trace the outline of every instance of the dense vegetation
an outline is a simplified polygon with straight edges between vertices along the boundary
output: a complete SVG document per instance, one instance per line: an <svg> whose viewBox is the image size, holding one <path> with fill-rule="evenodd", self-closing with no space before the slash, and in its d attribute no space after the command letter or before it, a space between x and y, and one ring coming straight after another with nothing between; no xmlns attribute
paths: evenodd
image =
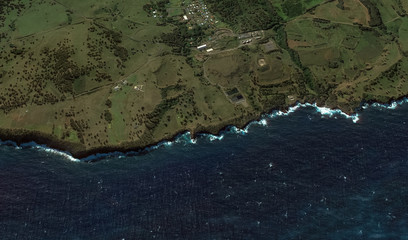
<svg viewBox="0 0 408 240"><path fill-rule="evenodd" d="M376 7L375 2L374 2L371 0L361 0L361 3L365 5L365 6L368 10L370 15L370 19L369 23L371 27L380 27L378 26L384 27L384 26L379 9Z"/></svg>
<svg viewBox="0 0 408 240"><path fill-rule="evenodd" d="M283 2L282 7L283 10L286 15L290 18L298 16L302 14L303 12L303 6L301 1L295 0L287 0Z"/></svg>
<svg viewBox="0 0 408 240"><path fill-rule="evenodd" d="M177 23L176 26L171 33L163 33L161 37L161 41L166 44L173 48L173 53L178 55L187 56L191 53L191 47L199 45L202 41L205 36L205 31L206 27L203 27L198 25L193 28L190 31L185 24L181 23Z"/></svg>
<svg viewBox="0 0 408 240"><path fill-rule="evenodd" d="M166 4L169 4L170 1L168 0L161 0L157 1L151 1L143 6L143 10L150 16L153 15L153 11L157 11L157 15L162 15L160 16L166 17L168 14L166 10Z"/></svg>
<svg viewBox="0 0 408 240"><path fill-rule="evenodd" d="M264 29L268 29L279 23L281 19L276 12L270 1L266 0L256 0L252 1L242 0L226 0L222 1L216 0L205 0L212 12L219 14L223 21L224 21L233 27L240 32L246 32L256 30Z"/></svg>

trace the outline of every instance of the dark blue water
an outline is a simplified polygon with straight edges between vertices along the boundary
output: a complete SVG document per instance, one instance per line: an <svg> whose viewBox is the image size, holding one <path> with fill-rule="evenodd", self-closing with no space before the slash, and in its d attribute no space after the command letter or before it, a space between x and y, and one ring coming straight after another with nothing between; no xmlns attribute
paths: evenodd
<svg viewBox="0 0 408 240"><path fill-rule="evenodd" d="M76 163L59 156L34 149L19 150L9 146L0 146L0 239L408 239L408 123L408 103L393 110L369 108L360 113L360 121L356 123L342 117L335 118L323 118L311 108L301 109L287 117L278 117L268 120L268 126L252 126L246 135L227 133L222 141L210 141L204 138L198 139L196 144L190 144L182 141L169 147L162 147L143 156L105 159L94 163Z"/></svg>

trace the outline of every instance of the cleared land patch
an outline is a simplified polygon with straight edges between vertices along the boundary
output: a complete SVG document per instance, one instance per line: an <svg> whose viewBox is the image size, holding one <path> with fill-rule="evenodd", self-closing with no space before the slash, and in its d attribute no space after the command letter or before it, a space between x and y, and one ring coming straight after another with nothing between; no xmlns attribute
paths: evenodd
<svg viewBox="0 0 408 240"><path fill-rule="evenodd" d="M250 67L250 63L249 59L245 56L239 53L234 52L226 55L220 56L216 56L212 57L208 60L206 62L204 66L206 68L207 76L211 81L225 87L232 86L239 84L240 79L242 74L247 73Z"/></svg>
<svg viewBox="0 0 408 240"><path fill-rule="evenodd" d="M399 29L399 33L400 39L399 37L399 42L401 46L402 51L408 53L408 19L406 18L405 17L402 21L402 22Z"/></svg>
<svg viewBox="0 0 408 240"><path fill-rule="evenodd" d="M348 24L357 23L367 26L370 19L368 11L366 7L358 0L343 0L341 1L332 1L328 3L322 5L316 8L314 12L314 16L318 18L325 19L336 22Z"/></svg>

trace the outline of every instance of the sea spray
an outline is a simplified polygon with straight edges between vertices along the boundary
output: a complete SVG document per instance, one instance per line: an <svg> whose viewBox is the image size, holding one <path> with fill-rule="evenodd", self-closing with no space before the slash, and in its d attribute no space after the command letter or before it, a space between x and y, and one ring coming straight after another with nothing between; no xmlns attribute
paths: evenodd
<svg viewBox="0 0 408 240"><path fill-rule="evenodd" d="M80 162L80 160L76 158L74 158L71 154L61 151L44 146L39 145L35 145L37 146L32 147L41 151L43 151L52 154L61 156L73 162Z"/></svg>
<svg viewBox="0 0 408 240"><path fill-rule="evenodd" d="M334 117L338 115L345 117L347 119L351 119L354 123L358 122L359 118L359 117L358 113L351 115L349 115L345 113L339 109L332 109L325 107L319 107L316 103L312 104L308 103L301 104L303 103L299 103L292 107L291 107L286 111L275 111L268 115L271 118L278 116L287 116L300 108L304 108L309 107L315 108L316 112L321 114L323 118L324 116L329 117Z"/></svg>
<svg viewBox="0 0 408 240"><path fill-rule="evenodd" d="M300 108L304 108L311 107L315 108L316 112L321 114L322 116L331 117L335 117L338 115L345 117L347 119L351 119L354 123L358 122L359 118L358 114L349 115L345 113L339 109L332 109L325 107L319 107L316 103L312 104L308 103L303 104L299 103L294 106L289 107L287 111L274 111L270 114L263 115L260 120L252 121L246 125L243 129L241 129L235 126L232 126L221 132L217 135L211 134L200 134L200 136L205 137L210 141L221 140L223 139L226 133L233 133L237 134L244 135L248 133L249 129L252 125L256 125L267 126L268 124L268 119L272 119L276 117L283 116L287 116L294 112Z"/></svg>
<svg viewBox="0 0 408 240"><path fill-rule="evenodd" d="M74 162L79 162L80 160L76 158L73 157L70 153L58 150L48 147L44 145L38 144L34 142L31 142L27 143L20 144L21 148L28 148L37 149L37 150L52 154L62 156L62 157Z"/></svg>
<svg viewBox="0 0 408 240"><path fill-rule="evenodd" d="M359 120L359 114L348 115L339 109L332 109L325 107L320 107L315 103L299 103L283 111L273 111L269 114L263 115L260 120L250 122L242 129L235 126L230 126L223 130L218 135L202 133L197 135L197 138L192 137L191 133L187 131L175 137L173 141L166 140L137 151L130 151L125 153L121 152L100 153L91 155L85 158L81 159L74 158L71 154L44 146L45 145L39 145L33 142L19 145L11 141L0 141L0 145L6 145L13 146L17 149L24 147L29 147L50 153L62 156L67 159L74 162L82 161L86 162L98 160L110 157L115 157L136 156L142 154L144 154L162 147L171 147L174 143L179 144L196 144L198 138L210 140L210 142L222 140L228 132L229 133L244 135L248 133L249 129L252 125L268 126L268 119L272 119L276 117L287 116L302 108L310 107L315 109L316 113L319 113L322 117L337 118L338 115L352 120L356 124ZM362 106L362 109L366 109L370 107L389 109L394 109L403 104L408 102L408 98L403 98L403 99L386 104L374 103L369 104L367 103Z"/></svg>
<svg viewBox="0 0 408 240"><path fill-rule="evenodd" d="M399 100L395 101L394 101L388 104L373 103L369 104L367 103L362 106L362 109L366 109L370 107L378 108L391 109L391 110L395 109L399 106L403 104L408 103L408 98L405 97Z"/></svg>

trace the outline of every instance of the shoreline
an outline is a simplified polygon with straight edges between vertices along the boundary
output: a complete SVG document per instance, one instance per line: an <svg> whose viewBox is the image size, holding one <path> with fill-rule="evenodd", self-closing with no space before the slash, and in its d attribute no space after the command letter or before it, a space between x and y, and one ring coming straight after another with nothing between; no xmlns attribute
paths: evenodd
<svg viewBox="0 0 408 240"><path fill-rule="evenodd" d="M40 148L48 152L54 152L69 158L73 161L88 162L96 161L111 156L119 156L138 155L145 154L160 147L176 142L185 135L189 135L192 142L199 137L206 136L210 137L210 141L222 139L225 133L233 131L237 132L246 133L249 127L254 124L259 124L263 125L265 118L269 117L286 116L300 108L313 107L323 116L341 115L353 121L355 124L358 120L358 113L371 106L393 109L397 106L402 104L408 102L407 95L396 99L391 99L385 103L377 101L367 101L361 102L360 106L356 107L354 112L350 112L344 111L339 108L320 107L317 103L302 103L298 102L285 108L277 109L273 109L268 112L261 113L255 118L243 122L238 119L234 119L230 121L209 127L200 126L194 131L188 130L178 131L169 138L165 138L150 144L143 145L135 142L130 142L117 146L106 146L87 149L81 144L77 143L73 143L61 140L51 135L35 131L20 129L0 129L0 145L11 145L17 147L27 147Z"/></svg>

